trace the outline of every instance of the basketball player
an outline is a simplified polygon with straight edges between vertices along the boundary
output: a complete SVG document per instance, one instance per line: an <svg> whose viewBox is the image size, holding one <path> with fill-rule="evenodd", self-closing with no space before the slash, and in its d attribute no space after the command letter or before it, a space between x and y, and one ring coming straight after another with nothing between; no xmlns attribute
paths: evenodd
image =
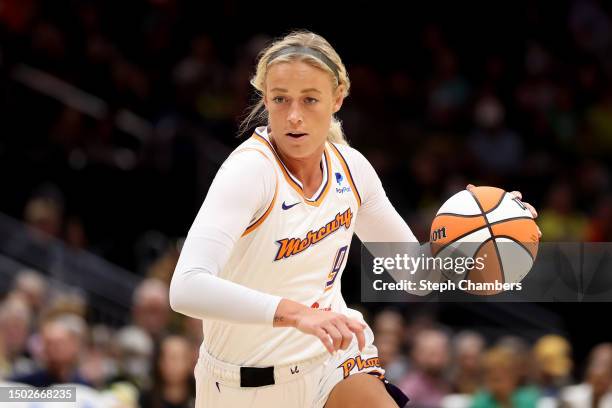
<svg viewBox="0 0 612 408"><path fill-rule="evenodd" d="M263 51L251 82L262 98L245 122L245 126L258 116L264 123L228 157L217 174L185 241L170 287L170 304L175 311L203 320L204 338L195 372L197 385L196 406L200 408L231 407L344 407L396 407L406 404L406 397L396 388L386 382L373 341L373 334L360 313L347 307L342 297L340 282L353 232L365 242L417 242L415 236L387 199L379 178L367 159L346 143L340 123L335 117L349 91L350 84L345 67L336 52L324 38L309 32L297 32L284 37Z"/></svg>

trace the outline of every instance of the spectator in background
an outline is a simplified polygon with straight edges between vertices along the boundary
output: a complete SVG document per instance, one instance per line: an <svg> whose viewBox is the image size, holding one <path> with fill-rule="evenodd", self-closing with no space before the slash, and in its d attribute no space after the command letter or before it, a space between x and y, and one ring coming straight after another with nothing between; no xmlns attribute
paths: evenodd
<svg viewBox="0 0 612 408"><path fill-rule="evenodd" d="M411 354L414 369L400 382L400 388L410 397L411 405L416 408L430 408L439 407L442 398L450 392L450 385L445 376L449 361L449 338L444 331L437 329L425 329L417 334Z"/></svg>
<svg viewBox="0 0 612 408"><path fill-rule="evenodd" d="M577 143L578 131L578 117L573 96L569 87L560 86L556 89L555 96L555 102L550 108L547 114L547 119L556 143L567 151L578 149Z"/></svg>
<svg viewBox="0 0 612 408"><path fill-rule="evenodd" d="M176 266L180 253L177 247L170 244L151 264L148 268L147 276L151 278L156 278L162 281L169 286L171 280L172 274Z"/></svg>
<svg viewBox="0 0 612 408"><path fill-rule="evenodd" d="M25 269L18 272L13 282L13 292L21 294L28 304L31 309L34 316L39 314L46 300L47 288L47 283L45 278L37 271L28 269Z"/></svg>
<svg viewBox="0 0 612 408"><path fill-rule="evenodd" d="M604 91L600 101L587 112L586 117L589 135L591 139L591 152L597 155L609 155L612 151L612 87L608 86Z"/></svg>
<svg viewBox="0 0 612 408"><path fill-rule="evenodd" d="M102 389L107 385L107 381L118 374L118 363L114 357L112 351L112 341L113 331L106 325L98 324L91 327L88 341L80 366L80 371L85 379L96 389Z"/></svg>
<svg viewBox="0 0 612 408"><path fill-rule="evenodd" d="M64 314L75 315L85 319L87 312L87 302L84 291L82 289L75 287L68 287L54 293L45 308L42 312L40 318L42 319L51 318Z"/></svg>
<svg viewBox="0 0 612 408"><path fill-rule="evenodd" d="M457 58L452 50L442 46L435 54L434 59L436 72L429 85L428 98L428 112L429 118L434 125L447 128L457 125L460 118L463 113L467 103L470 91L469 84L459 73Z"/></svg>
<svg viewBox="0 0 612 408"><path fill-rule="evenodd" d="M612 241L612 195L607 195L600 199L596 206L595 213L589 222L587 230L587 240L594 242L607 242Z"/></svg>
<svg viewBox="0 0 612 408"><path fill-rule="evenodd" d="M571 345L565 338L557 335L547 335L540 338L535 344L532 351L536 381L543 397L551 397L556 399L559 397L561 388L569 384L570 380L570 374L573 364L571 357Z"/></svg>
<svg viewBox="0 0 612 408"><path fill-rule="evenodd" d="M155 361L154 379L152 388L141 394L140 403L141 407L156 408L193 408L195 403L195 381L193 374L197 357L197 348L191 343L181 336L171 335L161 341L159 353Z"/></svg>
<svg viewBox="0 0 612 408"><path fill-rule="evenodd" d="M67 245L71 248L77 250L86 250L88 246L88 240L85 228L80 218L75 216L70 216L66 221L65 231L64 238Z"/></svg>
<svg viewBox="0 0 612 408"><path fill-rule="evenodd" d="M159 279L151 278L147 278L141 282L134 292L133 300L132 313L134 324L149 334L153 340L157 342L162 336L167 328L170 319L169 290L167 285Z"/></svg>
<svg viewBox="0 0 612 408"><path fill-rule="evenodd" d="M587 210L594 217L598 217L598 208L601 202L605 202L606 198L611 198L610 192L612 191L612 176L608 169L606 160L599 160L591 158L584 158L576 167L576 172L574 180L578 205ZM605 218L601 221L606 221Z"/></svg>
<svg viewBox="0 0 612 408"><path fill-rule="evenodd" d="M129 326L121 329L115 334L114 355L117 365L117 371L116 375L108 380L106 387L114 394L129 406L134 406L138 403L139 390L146 389L151 386L151 373L154 345L153 341L147 332L140 328L135 326Z"/></svg>
<svg viewBox="0 0 612 408"><path fill-rule="evenodd" d="M228 114L230 110L229 101L224 101L220 92L226 84L225 79L227 68L218 58L215 42L207 34L202 34L192 39L190 54L177 63L172 73L172 80L176 88L178 104L181 108L200 109L202 116L208 119L216 119L219 115ZM226 102L215 107L213 101Z"/></svg>
<svg viewBox="0 0 612 408"><path fill-rule="evenodd" d="M505 109L496 96L487 95L480 98L476 104L474 118L476 127L471 133L468 139L467 144L469 151L475 158L481 169L499 175L506 175L515 173L519 170L523 157L523 142L517 134L504 126Z"/></svg>
<svg viewBox="0 0 612 408"><path fill-rule="evenodd" d="M5 347L3 338L0 336L0 381L1 381L9 376L10 374L11 367L9 362L8 361Z"/></svg>
<svg viewBox="0 0 612 408"><path fill-rule="evenodd" d="M28 201L25 207L24 214L24 220L27 225L31 227L33 231L39 233L39 238L47 238L49 237L60 238L62 230L63 220L62 208L56 201L49 197L35 197Z"/></svg>
<svg viewBox="0 0 612 408"><path fill-rule="evenodd" d="M483 358L482 364L485 388L474 396L471 407L474 408L500 408L504 407L519 408L536 408L537 403L539 396L537 389L530 387L520 387L521 376L520 368L512 351L503 347L498 346L486 352Z"/></svg>
<svg viewBox="0 0 612 408"><path fill-rule="evenodd" d="M416 340L420 332L430 329L434 330L437 324L438 320L435 310L430 309L431 305L427 304L421 304L419 305L415 304L410 314L404 314L406 324L405 326L404 341L408 350L414 350Z"/></svg>
<svg viewBox="0 0 612 408"><path fill-rule="evenodd" d="M562 391L562 401L572 407L581 407L612 408L612 343L604 343L596 346L591 352L589 356L585 377L585 381L581 384L567 387Z"/></svg>
<svg viewBox="0 0 612 408"><path fill-rule="evenodd" d="M464 331L457 334L453 340L453 351L452 355L453 359L453 363L451 371L451 380L452 390L454 393L471 395L475 393L481 385L482 381L480 362L485 346L484 338L478 333L471 331Z"/></svg>
<svg viewBox="0 0 612 408"><path fill-rule="evenodd" d="M519 377L519 384L522 385L526 384L530 379L530 360L529 356L530 352L530 346L523 338L516 335L505 335L498 339L494 347L501 347L513 354L513 358L517 366Z"/></svg>
<svg viewBox="0 0 612 408"><path fill-rule="evenodd" d="M201 320L186 316L182 319L180 328L185 337L190 340L193 344L200 345L203 339L203 329Z"/></svg>
<svg viewBox="0 0 612 408"><path fill-rule="evenodd" d="M36 368L35 364L30 355L27 349L27 343L30 332L32 320L32 314L24 298L20 296L9 296L0 306L0 341L3 345L4 353L8 370L8 376L16 376L25 375L33 372Z"/></svg>
<svg viewBox="0 0 612 408"><path fill-rule="evenodd" d="M43 344L43 368L27 375L13 377L12 381L28 384L37 387L48 387L54 384L67 383L89 384L81 375L78 370L78 365L83 342L87 326L80 316L66 314L58 316L50 320L43 322L40 331Z"/></svg>
<svg viewBox="0 0 612 408"><path fill-rule="evenodd" d="M375 318L373 327L375 342L378 350L381 366L385 368L385 376L390 382L395 383L399 382L406 374L408 370L408 362L404 356L401 349L404 331L404 325L402 315L394 310L388 309L377 314Z"/></svg>
<svg viewBox="0 0 612 408"><path fill-rule="evenodd" d="M123 328L116 333L115 337L114 352L118 366L118 372L117 376L109 380L109 384L118 383L129 383L138 388L145 388L150 386L150 380L151 360L153 356L154 344L149 334L142 329L134 326L130 326Z"/></svg>
<svg viewBox="0 0 612 408"><path fill-rule="evenodd" d="M545 239L552 242L575 241L580 241L585 239L587 230L587 220L582 213L575 209L574 204L574 192L570 184L564 182L560 182L553 185L548 193L547 205L541 212L538 223Z"/></svg>

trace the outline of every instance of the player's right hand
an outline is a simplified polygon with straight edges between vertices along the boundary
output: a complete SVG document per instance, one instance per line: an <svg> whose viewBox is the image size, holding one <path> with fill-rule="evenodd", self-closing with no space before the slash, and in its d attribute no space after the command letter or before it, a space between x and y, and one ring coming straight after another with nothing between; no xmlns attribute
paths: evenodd
<svg viewBox="0 0 612 408"><path fill-rule="evenodd" d="M352 341L354 335L357 337L359 350L362 350L365 345L365 341L364 330L366 326L360 322L338 313L313 309L308 309L310 310L297 316L295 328L305 333L314 335L318 337L329 352L332 353L340 349L346 350Z"/></svg>
<svg viewBox="0 0 612 408"><path fill-rule="evenodd" d="M286 299L282 299L277 309L275 316L275 326L289 326L294 327L304 333L313 335L318 337L330 354L340 349L344 350L348 348L351 343L354 335L357 339L360 352L365 346L365 339L364 330L367 326L359 321L335 312L312 309L292 301ZM287 322L282 325L281 322Z"/></svg>

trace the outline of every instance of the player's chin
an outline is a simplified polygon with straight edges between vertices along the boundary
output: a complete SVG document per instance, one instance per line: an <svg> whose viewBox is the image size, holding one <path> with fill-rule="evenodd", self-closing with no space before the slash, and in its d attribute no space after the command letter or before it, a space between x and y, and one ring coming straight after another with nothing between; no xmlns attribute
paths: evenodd
<svg viewBox="0 0 612 408"><path fill-rule="evenodd" d="M307 141L294 141L290 140L285 144L286 150L286 154L295 159L301 159L309 157L317 150L315 146Z"/></svg>

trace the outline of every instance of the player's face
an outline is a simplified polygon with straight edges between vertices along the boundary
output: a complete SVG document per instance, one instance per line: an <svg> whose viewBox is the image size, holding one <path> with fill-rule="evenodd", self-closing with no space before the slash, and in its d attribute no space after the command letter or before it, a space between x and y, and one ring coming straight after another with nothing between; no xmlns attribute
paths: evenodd
<svg viewBox="0 0 612 408"><path fill-rule="evenodd" d="M335 90L329 73L300 61L273 64L268 70L265 85L264 102L269 114L269 119L273 140L282 153L291 158L299 159L322 154L323 147L328 134L332 116L341 107L343 90L340 86Z"/></svg>

